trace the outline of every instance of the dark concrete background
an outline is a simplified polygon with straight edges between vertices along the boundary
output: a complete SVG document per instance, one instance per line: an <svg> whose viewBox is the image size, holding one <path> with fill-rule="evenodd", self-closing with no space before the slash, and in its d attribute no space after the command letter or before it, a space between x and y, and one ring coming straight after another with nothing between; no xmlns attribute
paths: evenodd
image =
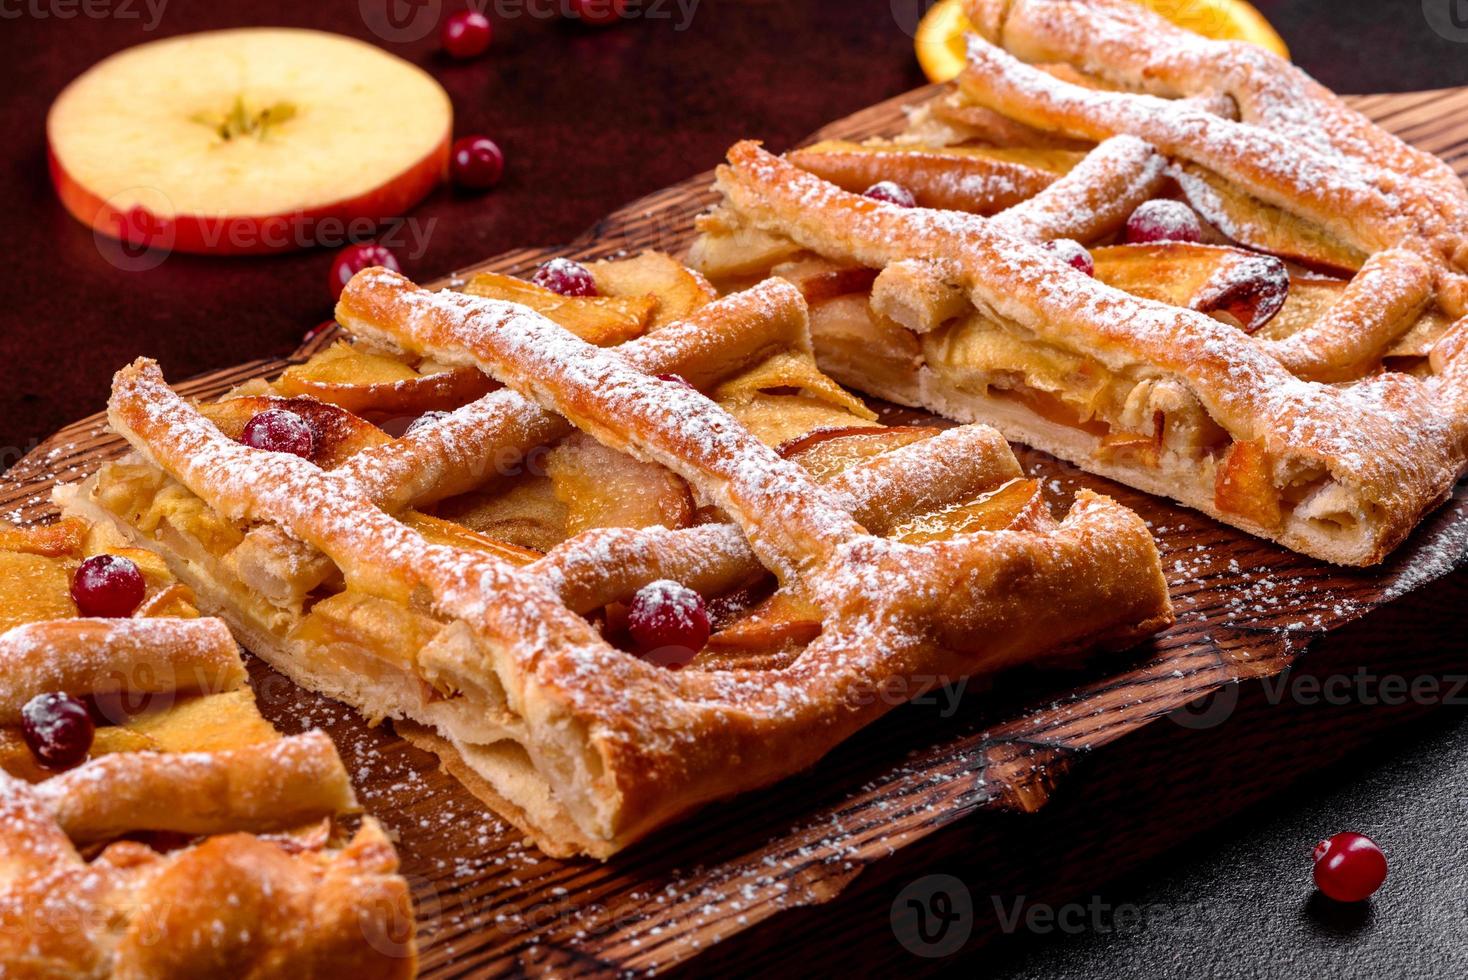
<svg viewBox="0 0 1468 980"><path fill-rule="evenodd" d="M732 140L756 135L781 148L831 119L922 83L899 23L919 0L704 0L686 32L669 21L633 22L600 33L531 17L502 22L490 57L464 66L442 61L433 38L388 47L435 72L454 97L458 133L483 131L501 140L510 161L507 181L491 195L465 199L441 190L414 213L437 222L423 254L403 257L407 273L425 279L511 247L567 240L615 206L713 165ZM1006 977L1468 976L1468 861L1464 841L1468 787L1468 719L1456 705L1348 765L1324 771L1225 828L1141 868L1117 867L1118 881L1079 902L1103 909L1077 934L1021 932L978 958L980 973ZM371 38L354 0L167 1L156 31L120 16L62 18L57 0L0 0L0 172L10 236L0 277L0 469L37 438L102 406L110 373L140 352L152 354L175 379L292 347L302 332L330 314L325 250L267 259L213 260L174 256L150 273L122 273L103 260L90 233L66 216L51 194L44 166L45 109L67 81L105 54L147 39L215 27L252 24L312 26ZM1459 41L1433 30L1427 12L1468 25L1468 0L1265 0L1258 4L1290 43L1297 62L1339 91L1398 91L1468 84L1468 27ZM1310 899L1309 851L1318 838L1343 828L1369 833L1386 846L1393 873L1369 908L1335 910Z"/></svg>

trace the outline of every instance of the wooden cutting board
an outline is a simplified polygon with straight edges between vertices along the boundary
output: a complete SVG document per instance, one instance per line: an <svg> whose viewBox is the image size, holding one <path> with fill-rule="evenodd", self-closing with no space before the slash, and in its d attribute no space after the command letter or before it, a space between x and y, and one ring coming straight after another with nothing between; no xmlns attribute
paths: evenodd
<svg viewBox="0 0 1468 980"><path fill-rule="evenodd" d="M1105 794L1070 772L1077 760L1115 753L1129 740L1156 741L1159 719L1212 693L1277 676L1325 637L1350 635L1353 623L1409 604L1442 582L1468 552L1468 491L1462 486L1383 567L1366 571L1341 570L1288 552L1184 509L1083 473L1042 453L1016 447L1027 471L1041 478L1059 509L1083 485L1111 494L1147 517L1156 532L1179 617L1176 625L1140 650L1096 659L1086 671L1007 678L983 692L974 683L955 707L945 694L899 709L834 752L817 769L766 791L714 806L606 863L546 860L388 727L370 728L349 709L300 690L255 660L251 670L263 711L286 732L321 726L337 740L367 807L395 833L419 908L424 975L434 977L549 971L575 976L707 966L734 973L790 955L807 966L894 964L915 971L937 963L904 953L901 923L791 911L833 901L860 875L865 886L927 873L953 849L951 824L979 810L1037 811L1071 776L1079 792ZM566 248L518 250L475 265L440 283L449 286L482 269L522 275L555 253L587 259L652 248L683 254L691 240L691 217L714 201L707 172L611 214ZM54 484L83 478L124 449L98 415L56 433L0 479L0 513L14 520L41 521L55 514L48 497ZM1397 134L1468 173L1468 88L1433 92L1355 97L1351 103ZM811 139L890 135L903 127L903 109L932 94L924 88L865 110L823 129ZM206 397L303 360L332 340L330 331L312 336L290 358L253 361L179 386L188 395ZM1026 872L991 834L989 863L1023 882ZM1178 836L1159 835L1130 845L1130 857L1146 857ZM1179 737L1171 765L1186 770L1190 745ZM893 420L929 419L924 414L877 405ZM1104 861L1091 865L1090 875L1110 876Z"/></svg>

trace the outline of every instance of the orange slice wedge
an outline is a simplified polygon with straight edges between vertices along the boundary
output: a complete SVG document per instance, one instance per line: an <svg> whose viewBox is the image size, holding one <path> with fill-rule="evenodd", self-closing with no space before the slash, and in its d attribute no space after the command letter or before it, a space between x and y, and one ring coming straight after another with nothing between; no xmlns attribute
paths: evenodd
<svg viewBox="0 0 1468 980"><path fill-rule="evenodd" d="M1253 43L1283 57L1289 58L1289 51L1283 40L1258 10L1244 0L1137 0L1143 5L1155 11L1174 23L1210 38L1221 40L1240 40ZM932 82L945 82L957 76L966 64L966 34L972 30L963 11L961 0L939 0L922 18L915 35L916 54L925 73Z"/></svg>

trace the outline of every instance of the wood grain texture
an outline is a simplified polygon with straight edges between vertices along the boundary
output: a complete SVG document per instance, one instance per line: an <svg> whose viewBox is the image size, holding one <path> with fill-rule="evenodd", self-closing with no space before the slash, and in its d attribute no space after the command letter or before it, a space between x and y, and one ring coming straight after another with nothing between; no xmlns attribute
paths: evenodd
<svg viewBox="0 0 1468 980"><path fill-rule="evenodd" d="M436 977L545 971L575 976L668 969L681 965L736 973L755 964L775 967L792 924L801 931L802 959L854 968L918 963L886 934L878 941L841 929L847 907L877 916L891 897L884 884L955 851L953 825L975 812L1035 813L1080 766L1105 769L1107 759L1144 758L1180 781L1209 779L1205 761L1220 753L1213 725L1152 724L1210 695L1277 676L1309 650L1352 659L1338 641L1388 621L1388 604L1406 609L1463 562L1468 543L1468 495L1462 486L1383 567L1362 571L1333 568L1254 539L1203 516L1081 472L1042 453L1015 447L1027 471L1042 479L1058 509L1083 485L1111 494L1149 519L1157 535L1179 617L1177 625L1141 649L1096 657L1084 670L1028 672L969 687L954 711L945 694L900 709L851 740L809 773L771 789L709 808L606 864L550 860L527 848L423 754L340 706L299 690L255 661L251 669L263 711L287 732L320 725L336 739L371 811L396 833L423 922L425 976ZM553 253L592 259L651 247L682 254L691 240L690 218L714 199L705 173L617 211L564 249L521 249L469 267L443 285L481 269L523 274ZM25 522L48 518L50 486L85 476L123 448L97 416L64 429L0 478L0 512ZM1394 131L1468 171L1468 89L1358 98L1356 105ZM893 133L903 125L902 109L930 93L921 89L834 123L811 138L856 138ZM311 337L291 359L257 361L180 385L189 395L210 396L304 358L331 340L330 331ZM988 875L1011 886L1043 871L1005 853L1014 824L989 820L969 843L989 849ZM1246 698L1230 712L1231 745L1266 746L1274 735ZM1298 768L1265 764L1238 782L1256 799L1283 785ZM1113 770L1109 780L1086 779L1090 808L1118 804L1133 773ZM1188 820L1126 843L1130 854L1143 857L1185 837ZM1058 895L1106 869L1095 862L1052 877ZM1363 737L1377 721L1360 720L1338 733L1338 747ZM890 422L930 419L923 413L877 405Z"/></svg>

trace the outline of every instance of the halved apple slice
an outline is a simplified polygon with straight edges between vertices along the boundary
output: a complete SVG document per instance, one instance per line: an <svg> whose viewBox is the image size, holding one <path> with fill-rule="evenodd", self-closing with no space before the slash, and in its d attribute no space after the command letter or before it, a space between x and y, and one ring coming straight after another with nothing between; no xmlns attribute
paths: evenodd
<svg viewBox="0 0 1468 980"><path fill-rule="evenodd" d="M546 469L556 496L567 508L566 531L569 536L594 528L615 527L645 528L659 525L674 530L688 525L693 515L693 500L687 483L661 465L642 461L605 446L579 431L568 437L546 456Z"/></svg>
<svg viewBox="0 0 1468 980"><path fill-rule="evenodd" d="M58 195L72 215L107 236L178 251L235 254L275 252L344 240L351 224L402 216L445 176L453 118L447 92L423 70L359 40L318 31L264 28L205 32L142 44L107 58L73 81L54 102L47 121L50 167Z"/></svg>
<svg viewBox="0 0 1468 980"><path fill-rule="evenodd" d="M369 352L350 344L338 343L315 355L305 363L288 368L271 387L285 397L305 396L332 404L358 415L420 415L428 411L453 410L483 395L494 387L494 383L476 368L459 368L430 373L422 373L397 359Z"/></svg>
<svg viewBox="0 0 1468 980"><path fill-rule="evenodd" d="M1289 212L1259 200L1220 176L1195 164L1183 162L1175 175L1188 203L1232 240L1251 248L1288 259L1324 272L1352 276L1366 262L1367 255L1335 238L1323 229Z"/></svg>
<svg viewBox="0 0 1468 980"><path fill-rule="evenodd" d="M659 301L652 295L631 296L568 297L521 279L496 273L479 273L464 286L464 293L521 304L535 310L588 342L601 346L610 346L640 337L648 328Z"/></svg>
<svg viewBox="0 0 1468 980"><path fill-rule="evenodd" d="M1284 264L1277 258L1231 247L1172 242L1139 245L1124 245L1093 249L1096 279L1136 295L1212 314L1226 314L1246 332L1252 334L1269 322L1285 305L1292 283Z"/></svg>
<svg viewBox="0 0 1468 980"><path fill-rule="evenodd" d="M920 515L893 529L888 536L905 543L916 545L949 540L961 534L1007 529L1024 520L1028 512L1044 506L1039 482L1031 479L1016 479L991 492L971 501L959 503L930 514Z"/></svg>
<svg viewBox="0 0 1468 980"><path fill-rule="evenodd" d="M895 181L910 190L920 206L973 212L988 215L1010 207L1039 193L1074 166L1083 155L1072 151L1022 148L965 147L932 148L895 143L828 141L789 153L790 162L856 194L883 180Z"/></svg>
<svg viewBox="0 0 1468 980"><path fill-rule="evenodd" d="M650 326L654 328L683 318L715 299L718 294L708 280L665 253L646 251L632 258L591 262L588 266L603 296L636 298L651 296L656 304Z"/></svg>
<svg viewBox="0 0 1468 980"><path fill-rule="evenodd" d="M21 527L0 523L0 551L21 553L49 557L59 557L80 552L87 537L88 529L84 521L74 518L60 520L48 525Z"/></svg>
<svg viewBox="0 0 1468 980"><path fill-rule="evenodd" d="M799 463L809 471L817 481L823 483L853 467L877 456L938 435L941 430L935 427L895 426L883 428L852 427L820 429L780 446L777 451L784 457Z"/></svg>
<svg viewBox="0 0 1468 980"><path fill-rule="evenodd" d="M1273 529L1278 527L1283 519L1283 511L1278 490L1273 481L1272 460L1258 441L1235 442L1220 463L1215 476L1215 506L1221 511L1238 515L1264 528Z"/></svg>

